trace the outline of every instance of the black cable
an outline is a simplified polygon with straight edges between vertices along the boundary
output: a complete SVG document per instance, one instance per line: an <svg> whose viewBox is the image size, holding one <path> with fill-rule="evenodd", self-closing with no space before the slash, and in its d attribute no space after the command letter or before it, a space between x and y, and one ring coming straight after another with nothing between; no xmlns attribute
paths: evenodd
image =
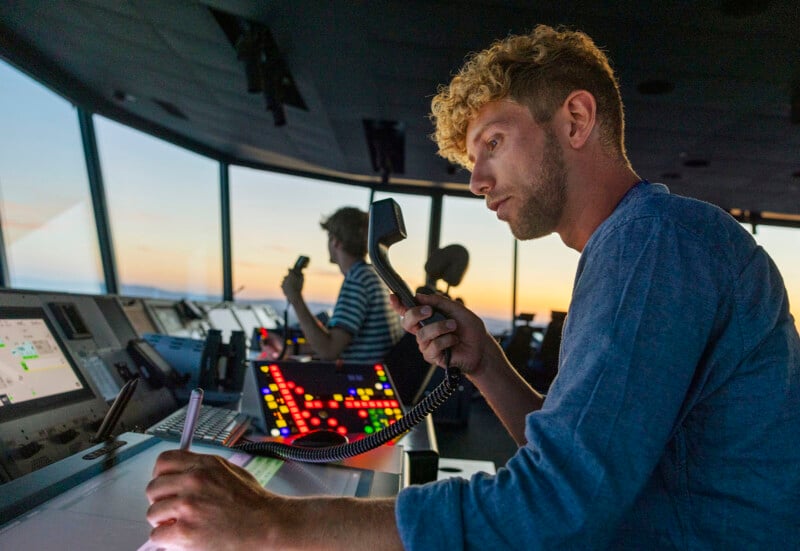
<svg viewBox="0 0 800 551"><path fill-rule="evenodd" d="M461 377L460 369L450 367L450 350L445 350L445 378L436 388L399 420L383 429L356 441L320 448L314 448L272 441L262 442L250 442L234 446L234 449L250 454L308 463L325 463L338 461L359 455L383 445L410 430L441 405L457 390Z"/></svg>
<svg viewBox="0 0 800 551"><path fill-rule="evenodd" d="M286 352L289 334L288 319L289 303L287 300L287 304L284 310L284 321L283 342L281 350L276 360L282 360Z"/></svg>

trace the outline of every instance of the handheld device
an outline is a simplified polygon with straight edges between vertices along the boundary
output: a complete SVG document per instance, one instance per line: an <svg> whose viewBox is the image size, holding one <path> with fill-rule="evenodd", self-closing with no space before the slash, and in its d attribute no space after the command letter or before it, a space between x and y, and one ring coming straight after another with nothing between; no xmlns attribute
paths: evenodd
<svg viewBox="0 0 800 551"><path fill-rule="evenodd" d="M286 308L284 310L284 324L283 322L284 331L282 347L278 357L279 360L284 358L287 349L289 337L288 313L289 309L289 304L287 300ZM303 255L299 255L294 265L290 270L292 272L298 275L302 275L302 271L307 267L310 261L309 257Z"/></svg>
<svg viewBox="0 0 800 551"><path fill-rule="evenodd" d="M392 198L374 202L371 207L370 212L368 235L368 251L373 265L380 276L392 292L399 298L403 305L410 308L417 305L409 288L392 267L388 258L388 250L389 246L407 237L401 210L399 206ZM435 310L430 318L421 322L422 325L446 319L444 315Z"/></svg>
<svg viewBox="0 0 800 551"><path fill-rule="evenodd" d="M419 423L429 414L441 405L457 390L461 375L458 369L450 367L450 355L447 349L445 356L447 365L445 378L438 386L403 417L381 430L356 441L319 448L289 445L279 442L252 442L239 445L234 447L246 453L264 455L302 462L317 463L337 461L364 453L380 446L403 434ZM373 202L370 211L368 243L368 251L378 273L390 288L406 306L412 307L416 305L414 298L408 287L391 266L387 253L388 247L406 237L405 229L400 208L392 198ZM422 323L423 325L445 319L441 313L434 311L433 315Z"/></svg>
<svg viewBox="0 0 800 551"><path fill-rule="evenodd" d="M142 377L152 388L157 389L165 386L171 389L182 386L188 380L188 376L182 376L173 370L173 369L150 343L140 337L129 341L126 349L136 364L138 370Z"/></svg>
<svg viewBox="0 0 800 551"><path fill-rule="evenodd" d="M295 272L299 274L308 266L310 259L306 256L300 255L291 269L291 271Z"/></svg>

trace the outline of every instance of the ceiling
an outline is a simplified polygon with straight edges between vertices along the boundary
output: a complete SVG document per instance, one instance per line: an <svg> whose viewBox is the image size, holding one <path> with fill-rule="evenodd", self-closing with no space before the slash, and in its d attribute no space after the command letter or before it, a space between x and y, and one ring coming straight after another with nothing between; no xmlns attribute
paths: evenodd
<svg viewBox="0 0 800 551"><path fill-rule="evenodd" d="M483 49L494 39L530 30L536 23L563 24L588 32L608 53L619 76L626 109L627 145L630 159L640 176L666 183L674 192L707 200L729 209L739 209L800 224L800 6L796 0L664 0L527 2L508 0L461 1L268 0L5 0L0 3L0 55L81 106L228 163L271 168L353 182L405 187L440 187L448 192L467 193L468 174L437 157L427 116L432 94L459 68L468 52ZM265 93L249 93L246 65L234 46L236 29L266 29L274 44L266 50L271 61ZM363 120L375 120L402 149L386 149L392 167L375 167Z"/></svg>

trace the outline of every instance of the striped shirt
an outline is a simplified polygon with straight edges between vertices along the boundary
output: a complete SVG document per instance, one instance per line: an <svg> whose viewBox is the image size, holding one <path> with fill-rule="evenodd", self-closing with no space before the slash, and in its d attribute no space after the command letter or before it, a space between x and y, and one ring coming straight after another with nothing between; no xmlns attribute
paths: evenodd
<svg viewBox="0 0 800 551"><path fill-rule="evenodd" d="M388 291L372 265L360 260L350 268L346 274L336 302L332 316L328 323L329 328L338 327L350 333L353 337L350 343L341 354L341 359L349 361L362 362L380 361L400 338L403 332L399 317L391 308Z"/></svg>

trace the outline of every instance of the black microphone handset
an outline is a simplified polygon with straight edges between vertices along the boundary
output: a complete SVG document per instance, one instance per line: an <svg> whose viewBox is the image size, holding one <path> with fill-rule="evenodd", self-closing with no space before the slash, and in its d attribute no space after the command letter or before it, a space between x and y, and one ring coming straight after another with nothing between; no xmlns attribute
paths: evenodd
<svg viewBox="0 0 800 551"><path fill-rule="evenodd" d="M291 270L299 275L309 264L309 257L300 255L296 261L295 264Z"/></svg>
<svg viewBox="0 0 800 551"><path fill-rule="evenodd" d="M379 431L354 441L325 447L295 446L274 441L262 442L249 442L234 447L247 453L303 462L322 463L338 461L370 451L400 436L418 424L443 403L457 390L461 375L459 370L450 366L450 350L445 350L446 372L444 380L430 393L400 419ZM370 209L369 222L368 253L378 274L407 308L417 305L409 288L392 267L388 259L388 247L406 237L402 214L399 206L392 198L373 202ZM421 326L446 319L444 315L434 310L433 316L421 322Z"/></svg>
<svg viewBox="0 0 800 551"><path fill-rule="evenodd" d="M283 331L284 331L282 347L280 352L277 357L279 360L284 358L287 348L287 344L290 337L290 332L288 324L288 316L289 304L287 300L286 308L284 310L284 324ZM302 271L308 266L310 260L308 256L300 255L297 259L294 265L290 270L292 272L298 275L302 275Z"/></svg>

